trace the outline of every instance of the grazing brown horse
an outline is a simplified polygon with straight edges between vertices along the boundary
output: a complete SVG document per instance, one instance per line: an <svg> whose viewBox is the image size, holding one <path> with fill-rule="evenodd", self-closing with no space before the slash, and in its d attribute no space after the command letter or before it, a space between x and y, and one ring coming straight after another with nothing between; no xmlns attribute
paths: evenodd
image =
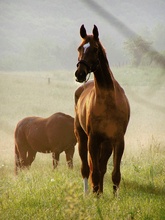
<svg viewBox="0 0 165 220"><path fill-rule="evenodd" d="M93 190L93 192L98 194L103 192L103 183L104 175L106 172L108 160L113 151L113 166L114 166L112 174L113 188L114 194L116 194L121 180L120 165L124 149L124 136L129 121L130 113L130 109L128 101L124 91L115 79L109 66L105 51L99 40L99 35L97 27L94 24L93 35L87 35L83 24L80 29L80 34L82 38L82 42L78 49L79 54L78 59L77 69L75 73L76 81L81 82L86 82L87 75L92 71L94 74L94 81L88 82L76 90L75 95L75 132L78 143L79 153L82 163L81 171L84 182L84 191L87 192L88 186L88 178L90 174ZM88 154L89 156L89 162L88 159Z"/></svg>
<svg viewBox="0 0 165 220"><path fill-rule="evenodd" d="M47 118L35 117L29 117L25 118L18 123L15 132L15 170L17 175L18 169L30 166L34 160L37 152L48 153L52 152L53 163L53 167L56 168L58 164L59 160L59 156L64 150L66 155L66 159L69 167L72 168L73 166L73 158L76 142L77 144L76 138L74 132L74 118L70 116L60 112L58 112Z"/></svg>

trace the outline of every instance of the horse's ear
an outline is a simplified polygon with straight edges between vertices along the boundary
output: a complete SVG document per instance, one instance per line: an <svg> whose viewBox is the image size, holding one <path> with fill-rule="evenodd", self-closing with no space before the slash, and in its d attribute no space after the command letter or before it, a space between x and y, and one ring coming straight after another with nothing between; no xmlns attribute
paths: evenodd
<svg viewBox="0 0 165 220"><path fill-rule="evenodd" d="M87 36L85 27L84 26L83 24L80 29L80 35L83 39Z"/></svg>
<svg viewBox="0 0 165 220"><path fill-rule="evenodd" d="M98 29L96 25L94 25L93 32L93 33L95 40L96 40L100 39L98 38L99 34Z"/></svg>

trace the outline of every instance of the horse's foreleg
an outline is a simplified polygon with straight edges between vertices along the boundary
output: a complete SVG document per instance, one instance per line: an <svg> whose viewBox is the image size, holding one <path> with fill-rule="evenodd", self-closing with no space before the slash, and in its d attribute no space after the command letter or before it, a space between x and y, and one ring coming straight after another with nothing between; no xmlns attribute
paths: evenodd
<svg viewBox="0 0 165 220"><path fill-rule="evenodd" d="M112 153L112 146L110 142L108 141L104 142L101 145L100 160L99 159L100 175L100 181L99 192L102 193L103 193L103 184L104 176L106 172L107 168L107 164L108 160L110 157Z"/></svg>
<svg viewBox="0 0 165 220"><path fill-rule="evenodd" d="M113 187L113 191L115 196L117 195L117 191L118 191L121 178L120 166L121 160L124 150L124 138L123 140L115 144L113 154L113 158L114 168L112 174Z"/></svg>
<svg viewBox="0 0 165 220"><path fill-rule="evenodd" d="M81 168L81 173L83 178L84 184L84 193L87 194L88 190L88 181L90 170L89 171L88 158L87 143L87 138L83 139L85 140L81 140L81 141L78 145L79 153L81 160L82 163Z"/></svg>
<svg viewBox="0 0 165 220"><path fill-rule="evenodd" d="M67 159L67 165L69 169L73 169L73 158L70 158L70 160Z"/></svg>
<svg viewBox="0 0 165 220"><path fill-rule="evenodd" d="M21 165L19 153L16 145L15 146L15 172L16 176L18 173L18 169L22 168L21 167Z"/></svg>
<svg viewBox="0 0 165 220"><path fill-rule="evenodd" d="M82 164L81 167L81 173L83 178L84 184L84 193L87 194L88 190L88 181L90 170L89 171L88 158L87 141L87 137L83 130L81 128L81 132L79 131L76 136L77 136L78 144L79 155L81 159Z"/></svg>
<svg viewBox="0 0 165 220"><path fill-rule="evenodd" d="M53 152L52 155L53 163L53 167L54 169L58 166L59 162L59 153L55 152Z"/></svg>
<svg viewBox="0 0 165 220"><path fill-rule="evenodd" d="M99 140L98 142L97 137L89 137L88 142L89 151L92 168L91 173L91 180L93 187L93 192L95 193L99 193L100 174L99 165L99 161L100 149L99 144L100 146Z"/></svg>

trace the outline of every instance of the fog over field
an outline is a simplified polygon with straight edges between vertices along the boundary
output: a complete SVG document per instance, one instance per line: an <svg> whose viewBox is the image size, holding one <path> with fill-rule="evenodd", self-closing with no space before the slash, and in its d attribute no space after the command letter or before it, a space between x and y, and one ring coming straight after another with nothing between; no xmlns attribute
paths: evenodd
<svg viewBox="0 0 165 220"><path fill-rule="evenodd" d="M109 59L110 64L114 65L126 63L130 62L130 57L124 47L124 42L130 38L134 34L140 35L146 40L151 41L154 48L160 52L165 51L165 22L165 0L139 0L135 1L127 0L123 1L119 0L88 1L86 0L79 1L75 0L60 1L54 0L11 0L0 1L0 70L30 71L37 70L41 71L45 70L74 69L77 59L77 47L80 42L79 31L80 25L84 24L90 34L94 24L98 26L101 40L106 49Z"/></svg>
<svg viewBox="0 0 165 220"><path fill-rule="evenodd" d="M165 54L165 0L147 0L143 1L121 0L85 1L69 0L65 1L49 0L6 0L0 2L0 77L1 82L0 93L0 128L1 136L5 137L0 144L3 149L9 149L13 154L13 134L16 123L23 117L34 115L45 117L50 115L57 111L62 111L74 115L74 103L73 99L75 90L80 84L75 83L74 74L76 69L77 57L77 48L81 41L79 33L80 26L84 24L88 33L91 33L95 23L98 27L100 40L105 48L107 53L108 59L114 75L125 90L131 105L131 118L126 136L126 140L129 146L134 149L135 146L142 146L154 139L163 146L165 142L165 101L164 97L165 91L164 69L151 63L131 68L132 62L132 56L125 46L125 42L129 42L130 38L140 35L145 41L150 42L153 49L161 54ZM46 84L49 77L51 80L50 87ZM6 140L8 141L6 148ZM44 79L45 84L42 84Z"/></svg>

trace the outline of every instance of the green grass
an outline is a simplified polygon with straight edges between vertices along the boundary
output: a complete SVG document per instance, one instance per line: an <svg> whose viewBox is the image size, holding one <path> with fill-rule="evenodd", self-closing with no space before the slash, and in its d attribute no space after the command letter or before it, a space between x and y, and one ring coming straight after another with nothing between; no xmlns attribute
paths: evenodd
<svg viewBox="0 0 165 220"><path fill-rule="evenodd" d="M165 147L165 133L164 124L165 114L158 108L150 107L145 103L136 100L132 94L132 90L138 96L148 100L152 103L164 106L164 101L165 87L160 81L153 85L156 75L161 77L161 70L144 69L116 68L114 72L117 78L126 91L131 105L131 118L125 139L126 143L125 152L122 161L121 168L122 176L119 197L114 199L113 195L111 178L112 166L112 157L109 162L104 182L104 193L100 198L96 198L91 191L85 198L83 194L83 184L80 172L80 160L76 149L74 160L74 168L72 171L67 169L64 154L61 155L60 165L57 170L52 171L52 163L51 154L38 154L30 170L23 171L16 177L14 174L14 140L13 136L15 127L18 121L24 117L32 115L47 117L55 112L60 111L74 115L74 92L78 85L74 81L73 77L74 73L63 72L51 73L4 73L0 74L0 166L0 219L4 220L21 219L29 220L52 219L75 219L98 220L96 219L113 220L140 220L161 220L165 219ZM49 86L48 84L48 77L52 78ZM145 74L151 73L150 77Z"/></svg>
<svg viewBox="0 0 165 220"><path fill-rule="evenodd" d="M67 219L69 215L69 219L117 219L165 219L165 170L164 166L165 156L165 151L160 149L152 156L151 150L145 150L145 151L132 159L130 155L124 158L123 157L122 170L122 178L119 196L118 198L113 198L111 176L112 167L111 160L108 165L108 170L105 177L105 185L104 193L100 198L96 198L91 192L84 198L82 180L80 173L80 164L78 158L76 158L74 170L68 170L65 165L63 158L61 164L57 170L53 171L50 165L50 158L43 158L40 156L37 161L35 161L30 170L19 173L18 177L13 176L13 164L9 163L10 167L6 166L1 167L1 196L0 200L1 214L1 219Z"/></svg>

